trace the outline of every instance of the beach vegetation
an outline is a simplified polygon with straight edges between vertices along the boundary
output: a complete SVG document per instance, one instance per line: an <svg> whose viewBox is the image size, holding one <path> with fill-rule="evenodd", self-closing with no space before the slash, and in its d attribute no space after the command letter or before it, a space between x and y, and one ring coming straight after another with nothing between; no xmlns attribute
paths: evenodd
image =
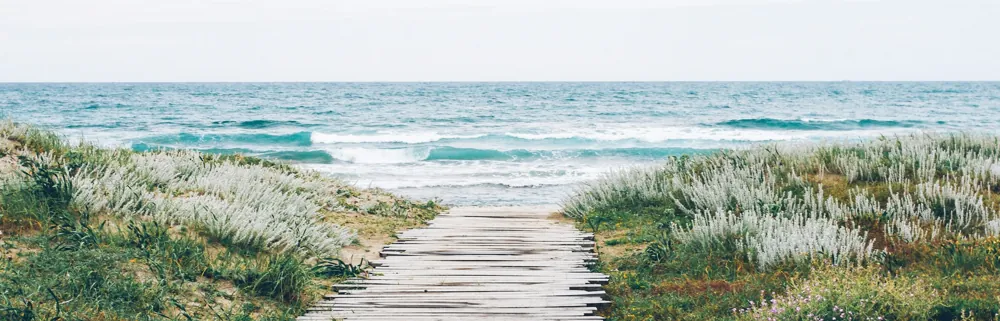
<svg viewBox="0 0 1000 321"><path fill-rule="evenodd" d="M1000 227L1000 137L976 134L913 134L858 141L768 144L742 150L724 150L713 154L672 157L658 166L621 170L582 187L564 203L564 214L580 221L580 227L596 232L601 259L595 268L612 276L607 289L614 303L602 313L612 320L836 320L994 320L1000 312L1000 288L984 280L999 280L997 245Z"/></svg>
<svg viewBox="0 0 1000 321"><path fill-rule="evenodd" d="M68 143L57 135L39 128L7 121L0 124L0 320L292 320L322 296L331 292L330 284L363 273L364 267L342 254L343 247L381 246L368 238L391 239L393 230L417 226L443 209L436 202L418 203L379 190L359 189L332 178L272 160L236 155L221 156L181 150L136 151Z"/></svg>

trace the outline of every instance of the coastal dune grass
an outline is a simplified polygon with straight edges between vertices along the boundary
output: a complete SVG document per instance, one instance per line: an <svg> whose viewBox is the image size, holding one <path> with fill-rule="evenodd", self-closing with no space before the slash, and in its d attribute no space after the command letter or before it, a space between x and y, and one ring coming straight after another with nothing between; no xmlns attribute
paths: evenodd
<svg viewBox="0 0 1000 321"><path fill-rule="evenodd" d="M564 203L564 213L599 234L601 258L598 268L614 276L608 288L615 302L605 313L613 320L832 320L994 320L1000 312L1000 287L998 270L1000 231L1000 140L997 136L970 134L916 134L854 142L764 145L746 150L727 150L708 155L672 157L660 166L622 170L581 188Z"/></svg>
<svg viewBox="0 0 1000 321"><path fill-rule="evenodd" d="M417 203L377 190L362 190L324 176L265 159L232 155L214 155L183 151L144 151L100 148L86 144L70 145L53 133L25 125L6 122L0 125L0 320L291 320L303 313L310 303L331 291L328 286L364 267L341 261L340 248L359 244L358 233L344 224L379 234L383 228L365 226L371 222L389 223L397 227L416 226L441 210L435 202ZM341 262L331 274L332 261Z"/></svg>
<svg viewBox="0 0 1000 321"><path fill-rule="evenodd" d="M191 224L203 227L207 235L225 242L258 250L292 251L321 256L334 256L339 248L351 243L355 236L353 232L322 220L321 209L342 211L335 198L337 190L341 185L318 176L310 176L257 165L243 165L230 161L205 161L200 153L186 151L167 151L153 154L133 154L103 166L82 169L73 179L75 189L74 204L90 212L109 212L117 215L147 217L169 224Z"/></svg>

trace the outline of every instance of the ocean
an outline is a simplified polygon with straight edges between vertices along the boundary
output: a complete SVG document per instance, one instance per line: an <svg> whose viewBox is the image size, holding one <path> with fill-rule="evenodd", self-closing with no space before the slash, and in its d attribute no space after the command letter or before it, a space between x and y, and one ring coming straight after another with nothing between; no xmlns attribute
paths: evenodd
<svg viewBox="0 0 1000 321"><path fill-rule="evenodd" d="M644 83L149 83L65 84L0 84L0 116L58 131L70 139L135 149L184 148L213 153L239 153L283 160L337 177L362 187L378 187L420 199L437 198L450 205L531 205L560 203L579 184L611 170L655 164L672 155L703 153L725 148L741 148L770 142L850 140L909 133L965 131L997 133L1000 129L1000 82L945 83L772 82Z"/></svg>

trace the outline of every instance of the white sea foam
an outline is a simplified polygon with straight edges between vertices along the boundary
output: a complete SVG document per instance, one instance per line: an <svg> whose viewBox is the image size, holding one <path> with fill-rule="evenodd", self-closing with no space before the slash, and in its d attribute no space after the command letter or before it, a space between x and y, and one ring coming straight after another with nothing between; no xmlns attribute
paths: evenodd
<svg viewBox="0 0 1000 321"><path fill-rule="evenodd" d="M388 189L490 185L518 188L557 185L569 185L598 178L605 173L613 169L619 169L636 163L624 160L605 160L598 162L593 160L557 161L546 160L529 162L485 161L465 161L402 163L391 164L385 163L368 163L302 164L303 167L340 177L361 187L378 187Z"/></svg>
<svg viewBox="0 0 1000 321"><path fill-rule="evenodd" d="M439 141L443 139L465 139L482 137L484 135L443 135L432 132L408 133L379 133L366 135L364 134L330 134L314 132L311 135L311 142L321 144L352 143L403 143L410 144L425 143Z"/></svg>
<svg viewBox="0 0 1000 321"><path fill-rule="evenodd" d="M390 149L368 148L333 148L326 151L335 159L347 162L361 164L388 164L409 163L418 162L427 158L430 152L430 148L396 148Z"/></svg>
<svg viewBox="0 0 1000 321"><path fill-rule="evenodd" d="M907 128L860 130L787 130L741 129L726 128L661 126L653 127L643 124L618 124L613 126L598 126L594 128L571 128L561 129L557 127L531 129L492 134L526 140L559 140L574 139L598 141L636 141L656 143L670 141L707 141L730 142L752 142L836 138L857 138L915 131ZM408 144L430 143L448 139L460 140L481 138L492 135L488 133L482 133L462 135L442 134L435 132L380 132L372 134L333 134L313 132L310 140L315 144L403 143ZM824 122L830 120L803 120L810 122Z"/></svg>
<svg viewBox="0 0 1000 321"><path fill-rule="evenodd" d="M619 128L597 129L586 129L557 132L527 133L509 132L504 135L512 137L529 140L560 139L586 139L600 141L612 141L635 140L647 142L660 142L689 140L712 141L742 141L755 142L833 138L857 138L912 131L907 129L856 130L852 131L832 130L825 131L813 130L777 130L739 129L696 127L624 127Z"/></svg>

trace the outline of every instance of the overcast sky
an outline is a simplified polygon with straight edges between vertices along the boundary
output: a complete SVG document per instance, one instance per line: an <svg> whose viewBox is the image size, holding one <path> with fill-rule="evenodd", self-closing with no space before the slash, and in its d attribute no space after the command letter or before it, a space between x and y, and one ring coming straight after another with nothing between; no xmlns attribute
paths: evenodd
<svg viewBox="0 0 1000 321"><path fill-rule="evenodd" d="M878 0L858 1L830 0L773 1L761 0L484 0L480 1L414 0L228 0L0 0L0 81L435 81L648 80L1000 80L1000 0Z"/></svg>

